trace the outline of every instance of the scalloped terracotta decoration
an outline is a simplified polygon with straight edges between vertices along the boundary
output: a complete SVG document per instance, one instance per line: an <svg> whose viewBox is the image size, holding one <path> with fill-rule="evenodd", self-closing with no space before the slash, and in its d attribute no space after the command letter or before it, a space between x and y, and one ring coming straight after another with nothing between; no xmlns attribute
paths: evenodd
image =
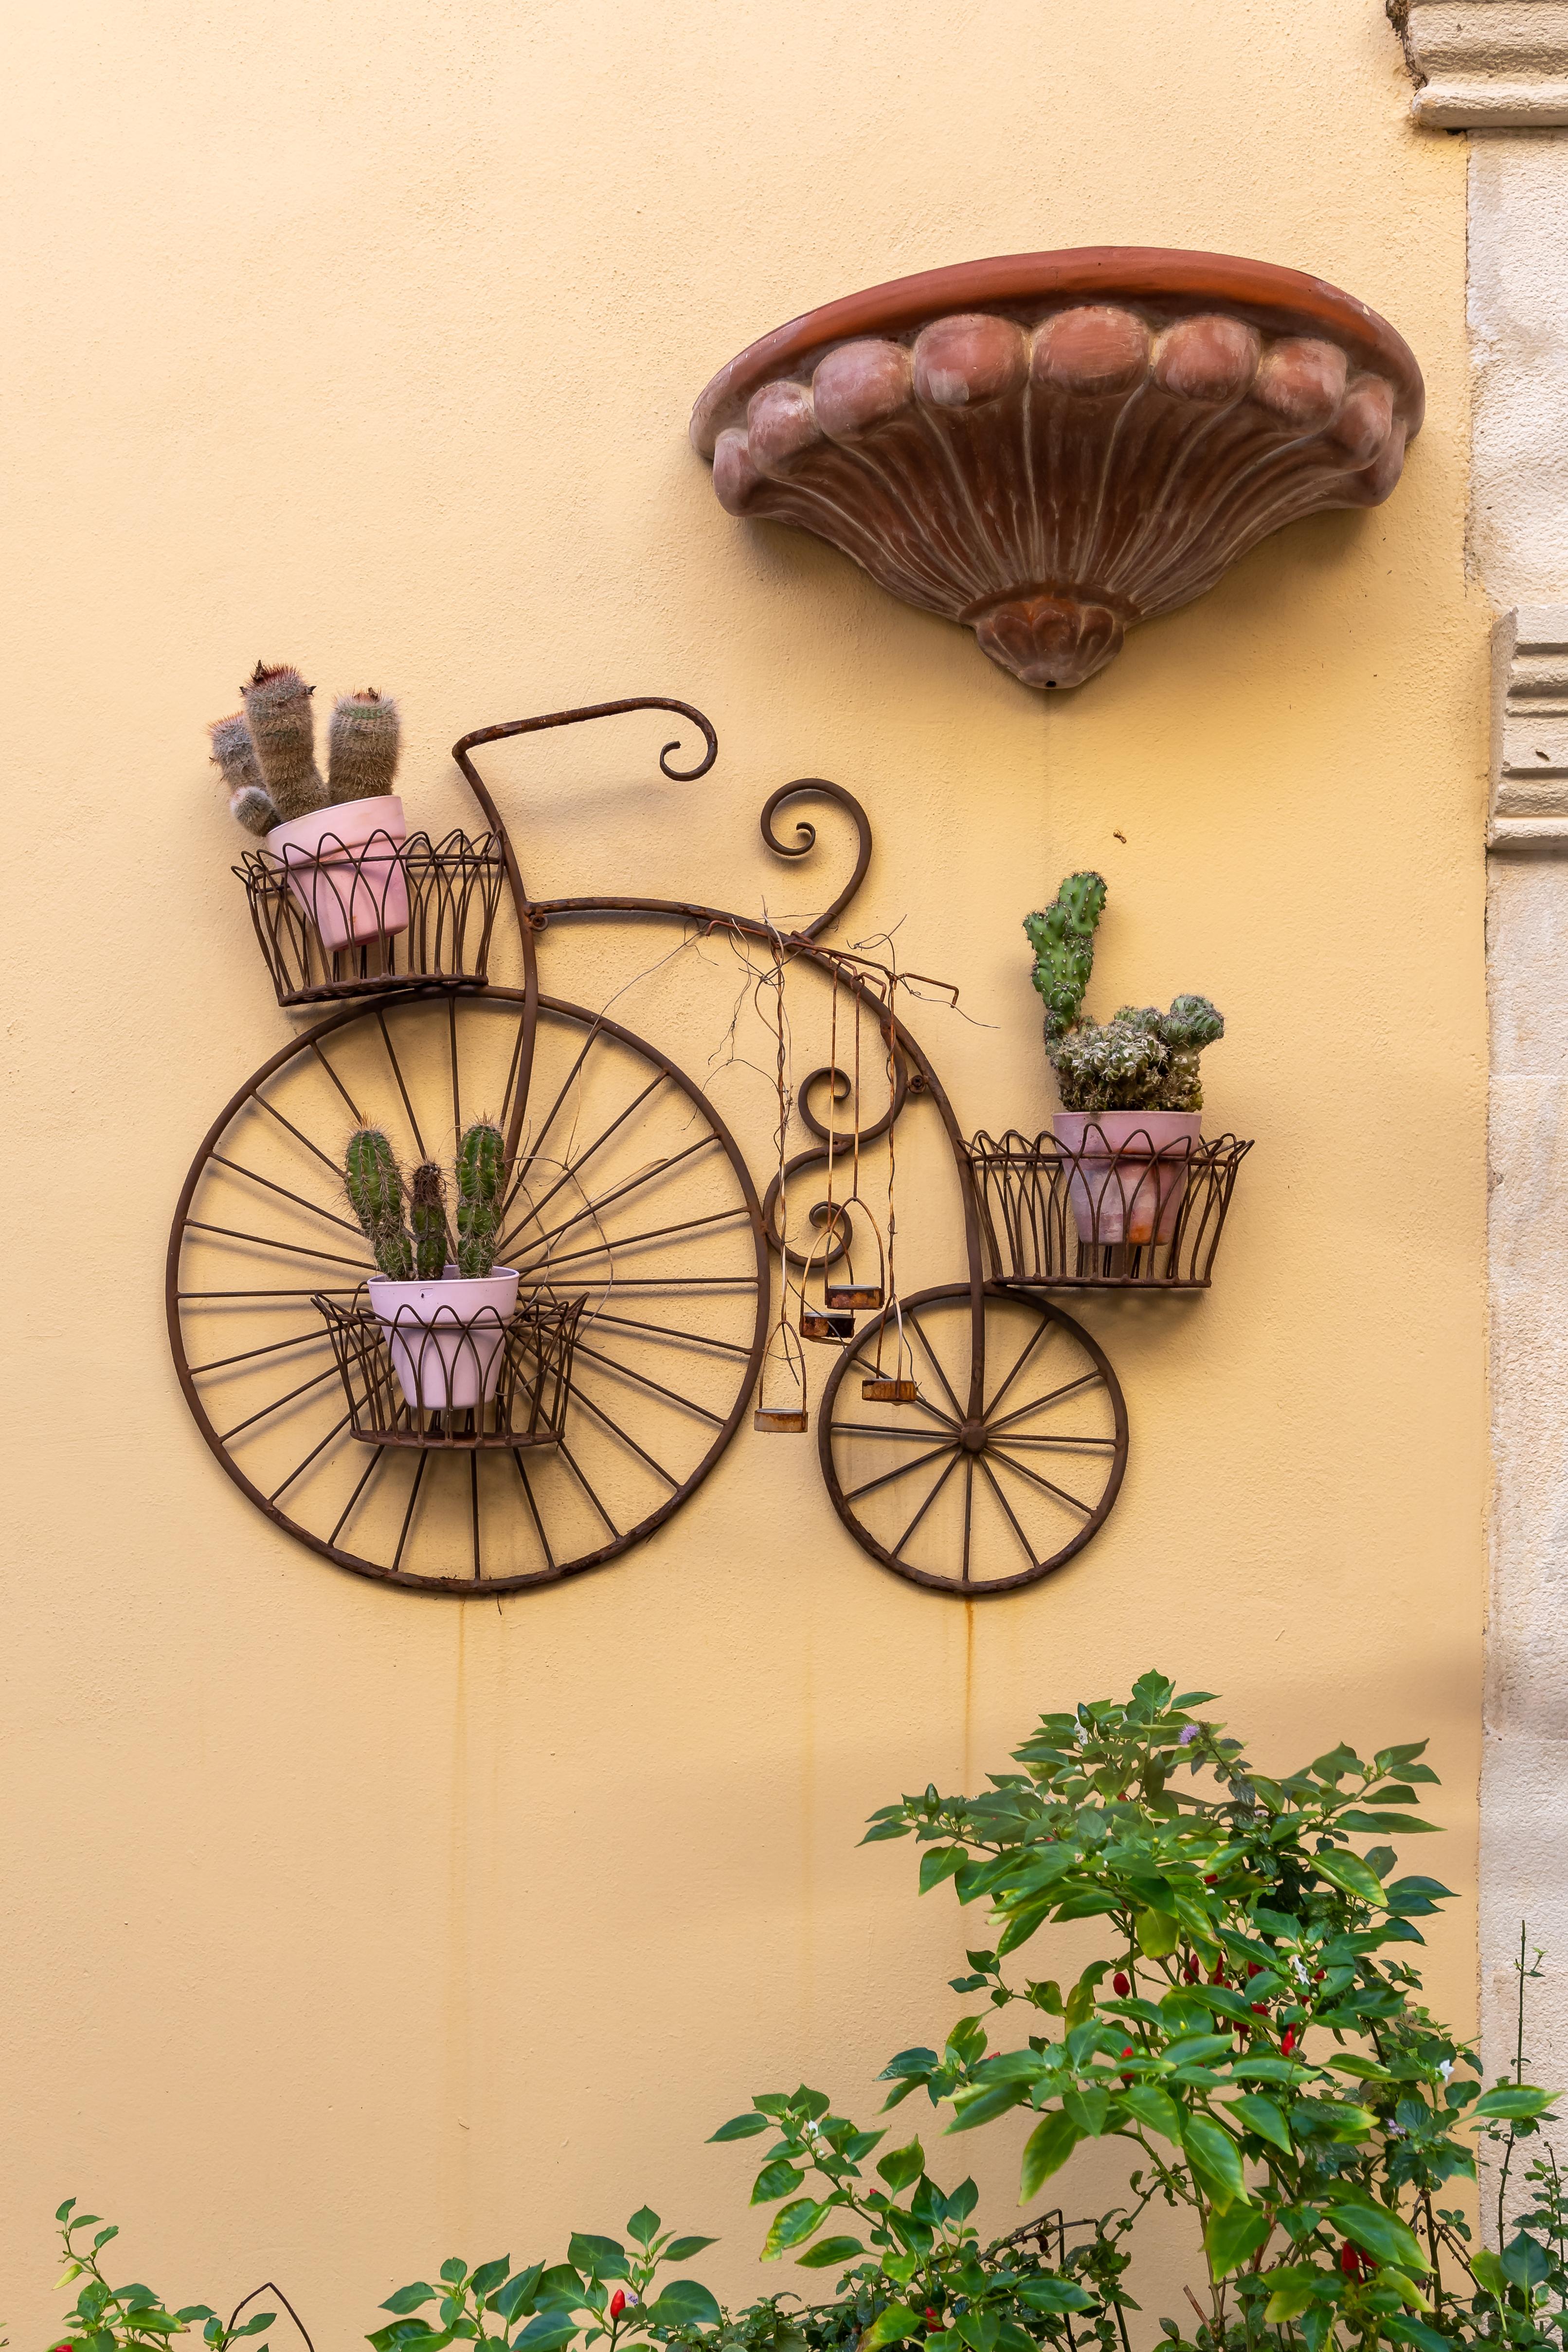
<svg viewBox="0 0 1568 2352"><path fill-rule="evenodd" d="M728 513L795 524L831 542L904 602L972 626L985 653L1031 688L1078 686L1115 657L1128 626L1199 597L1248 550L1283 524L1329 509L1377 505L1392 492L1424 410L1421 372L1405 341L1375 313L1322 280L1260 262L1155 248L1091 248L983 260L898 280L814 310L753 344L713 379L695 407L690 433Z"/></svg>

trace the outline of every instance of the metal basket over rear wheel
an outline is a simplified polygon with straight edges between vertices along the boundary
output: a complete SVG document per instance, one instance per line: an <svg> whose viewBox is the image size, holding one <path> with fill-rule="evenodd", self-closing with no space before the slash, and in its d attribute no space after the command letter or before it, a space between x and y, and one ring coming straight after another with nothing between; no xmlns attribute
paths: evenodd
<svg viewBox="0 0 1568 2352"><path fill-rule="evenodd" d="M996 1139L981 1131L967 1146L989 1257L998 1281L1020 1287L1186 1291L1207 1288L1239 1166L1252 1144L1228 1135L1212 1139L1186 1139L1155 1149L1146 1138L1129 1144L1108 1143L1092 1122L1081 1150L1071 1150L1046 1133L1030 1139L1013 1129Z"/></svg>

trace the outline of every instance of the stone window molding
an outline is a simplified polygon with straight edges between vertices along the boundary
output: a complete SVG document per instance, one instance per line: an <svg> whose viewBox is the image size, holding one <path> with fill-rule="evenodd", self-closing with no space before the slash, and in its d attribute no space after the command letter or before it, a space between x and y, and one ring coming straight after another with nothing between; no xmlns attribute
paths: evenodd
<svg viewBox="0 0 1568 2352"><path fill-rule="evenodd" d="M1438 129L1550 128L1568 125L1568 0L1386 0L1387 11L1403 42L1410 70L1418 85L1411 105L1417 121Z"/></svg>
<svg viewBox="0 0 1568 2352"><path fill-rule="evenodd" d="M1493 752L1488 847L1536 853L1568 848L1568 606L1531 606L1509 611L1498 619L1493 636Z"/></svg>

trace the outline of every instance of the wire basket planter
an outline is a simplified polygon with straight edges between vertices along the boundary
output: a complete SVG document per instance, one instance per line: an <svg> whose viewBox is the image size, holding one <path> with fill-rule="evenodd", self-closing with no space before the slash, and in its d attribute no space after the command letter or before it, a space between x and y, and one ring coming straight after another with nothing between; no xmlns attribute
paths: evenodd
<svg viewBox="0 0 1568 2352"><path fill-rule="evenodd" d="M553 1447L561 1441L570 1397L573 1353L584 1300L542 1295L525 1300L505 1319L490 1307L467 1319L440 1313L429 1321L402 1312L390 1323L357 1302L347 1307L320 1294L312 1301L327 1327L345 1398L350 1435L370 1445L469 1450Z"/></svg>
<svg viewBox="0 0 1568 2352"><path fill-rule="evenodd" d="M363 844L327 845L327 854L282 861L267 851L247 852L234 871L246 886L254 926L280 1006L332 1002L419 985L484 986L496 917L506 874L501 846L494 833L472 838L456 829L437 844L423 832L402 841L382 832Z"/></svg>
<svg viewBox="0 0 1568 2352"><path fill-rule="evenodd" d="M967 1146L988 1254L998 1282L1021 1288L1099 1288L1187 1291L1207 1288L1239 1166L1252 1144L1227 1134L1215 1139L1185 1139L1155 1148L1146 1136L1112 1144L1092 1121L1077 1151L1044 1134L1031 1139L1013 1129L996 1139L981 1131Z"/></svg>

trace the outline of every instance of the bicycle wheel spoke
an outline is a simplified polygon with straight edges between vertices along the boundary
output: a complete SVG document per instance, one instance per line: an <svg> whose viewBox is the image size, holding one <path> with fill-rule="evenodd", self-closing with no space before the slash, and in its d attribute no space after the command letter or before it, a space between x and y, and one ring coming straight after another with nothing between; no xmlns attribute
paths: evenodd
<svg viewBox="0 0 1568 2352"><path fill-rule="evenodd" d="M953 1408L955 1415L961 1421L965 1418L964 1411L927 1337L917 1315L912 1314L906 1318L908 1326L913 1328Z"/></svg>
<svg viewBox="0 0 1568 2352"><path fill-rule="evenodd" d="M622 1428L604 1408L589 1396L580 1384L574 1383L571 1401L591 1414L607 1427L674 1491L680 1484L660 1462Z"/></svg>
<svg viewBox="0 0 1568 2352"><path fill-rule="evenodd" d="M896 1559L915 1533L953 1472L961 1457L958 1452L955 1449L946 1469L940 1474L927 1496L896 1543L891 1547L891 1556Z"/></svg>
<svg viewBox="0 0 1568 2352"><path fill-rule="evenodd" d="M595 1327L607 1325L633 1331L677 1339L688 1345L706 1347L743 1360L748 1358L749 1351L737 1344L708 1334L690 1331L682 1328L649 1323L633 1318L612 1315L601 1310L591 1318Z"/></svg>
<svg viewBox="0 0 1568 2352"><path fill-rule="evenodd" d="M593 1046L603 1034L596 1024L591 1030L549 1111L537 1135L530 1137L526 1156L519 1159L512 1184L502 1205L502 1214L504 1218L534 1161L538 1159L544 1139ZM520 1055L520 1029L518 1050Z"/></svg>
<svg viewBox="0 0 1568 2352"><path fill-rule="evenodd" d="M674 1156L660 1161L632 1176L603 1198L586 1204L559 1225L547 1232L528 1234L529 1247L547 1246L588 1217L601 1217L608 1208L655 1177L668 1172L698 1152L716 1147L717 1139L710 1134ZM506 1236L501 1246L526 1231L527 1220Z"/></svg>
<svg viewBox="0 0 1568 2352"><path fill-rule="evenodd" d="M620 1531L578 1464L563 1437L559 1443L557 1450L588 1496L595 1509L613 1538L619 1538Z"/></svg>
<svg viewBox="0 0 1568 2352"><path fill-rule="evenodd" d="M195 1377L302 1345L328 1345L327 1334L320 1328L295 1334L283 1339L240 1351L231 1356L188 1367L192 1375Z"/></svg>
<svg viewBox="0 0 1568 2352"><path fill-rule="evenodd" d="M226 1158L215 1150L211 1156L214 1162L269 1190L358 1237L361 1230L354 1223L295 1192L254 1171Z"/></svg>
<svg viewBox="0 0 1568 2352"><path fill-rule="evenodd" d="M347 1104L356 1127L363 1127L364 1121L360 1113L360 1107L313 1036L310 1041L310 1049Z"/></svg>
<svg viewBox="0 0 1568 2352"><path fill-rule="evenodd" d="M374 1447L368 1449L370 1458L345 1507L332 1528L328 1541L335 1547L341 1532L369 1483L391 1449Z"/></svg>
<svg viewBox="0 0 1568 2352"><path fill-rule="evenodd" d="M481 1579L482 1566L478 1481L478 1454L476 1449L469 1454L472 1541L473 1575L476 1581Z"/></svg>
<svg viewBox="0 0 1568 2352"><path fill-rule="evenodd" d="M447 1001L450 1061L452 1087L454 1149L463 1133L461 1105L455 996L449 995Z"/></svg>
<svg viewBox="0 0 1568 2352"><path fill-rule="evenodd" d="M1084 1502L1024 1465L1014 1462L1001 1447L989 1447L1002 1465L1069 1506L1087 1517L1092 1516L1094 1506Z"/></svg>
<svg viewBox="0 0 1568 2352"><path fill-rule="evenodd" d="M1024 1447L1053 1451L1070 1451L1114 1454L1117 1449L1115 1438L1092 1435L1022 1434L1014 1432L1001 1440L999 1444L1009 1449Z"/></svg>
<svg viewBox="0 0 1568 2352"><path fill-rule="evenodd" d="M567 1184L577 1177L581 1169L655 1090L667 1080L662 1071L579 1156L563 1169L557 1181L538 1202L532 1204L528 1217L507 1233L507 1241L525 1232L529 1223L539 1216L543 1210Z"/></svg>
<svg viewBox="0 0 1568 2352"><path fill-rule="evenodd" d="M722 1426L723 1417L693 1400L688 1399L578 1339L574 1348L574 1358L587 1358L616 1371L638 1385L665 1399L672 1403L698 1415L715 1427Z"/></svg>
<svg viewBox="0 0 1568 2352"><path fill-rule="evenodd" d="M520 1270L526 1278L544 1271L551 1272L564 1265L596 1256L613 1256L615 1252L677 1234L684 1240L704 1228L729 1223L749 1214L745 1203L733 1208L622 1237L612 1243L602 1242L584 1248L529 1262Z"/></svg>
<svg viewBox="0 0 1568 2352"><path fill-rule="evenodd" d="M851 1503L902 1479L952 1449L944 1443L932 1447L925 1454L895 1466L891 1470L845 1493L844 1500Z"/></svg>
<svg viewBox="0 0 1568 2352"><path fill-rule="evenodd" d="M965 1465L965 1486L961 1579L966 1583L969 1582L973 1507L974 1455L966 1455Z"/></svg>
<svg viewBox="0 0 1568 2352"><path fill-rule="evenodd" d="M1030 1414L1089 1387L1103 1384L1103 1375L1095 1368L1025 1405L1016 1408L1009 1414L988 1423L991 1432L1006 1428Z"/></svg>
<svg viewBox="0 0 1568 2352"><path fill-rule="evenodd" d="M519 1449L513 1448L511 1452L530 1516L549 1568L553 1571L557 1565Z"/></svg>
<svg viewBox="0 0 1568 2352"><path fill-rule="evenodd" d="M1032 1335L1028 1337L1012 1367L985 1411L986 1418L989 1421L1015 1381L1053 1327L1048 1321L1039 1320Z"/></svg>
<svg viewBox="0 0 1568 2352"><path fill-rule="evenodd" d="M258 1108L266 1112L319 1160L340 1181L342 1172L335 1160L299 1129L289 1120L262 1094L258 1092L250 1097Z"/></svg>
<svg viewBox="0 0 1568 2352"><path fill-rule="evenodd" d="M350 1258L323 1249L290 1243L273 1237L236 1229L231 1229L192 1219L187 1221L187 1231L204 1233L324 1262L361 1269L368 1276L374 1268L369 1260Z"/></svg>
<svg viewBox="0 0 1568 2352"><path fill-rule="evenodd" d="M899 1428L895 1426L850 1421L831 1423L830 1433L855 1437L879 1437L907 1442L926 1443L934 1433L929 1428L916 1427Z"/></svg>
<svg viewBox="0 0 1568 2352"><path fill-rule="evenodd" d="M427 1466L431 1457L428 1452L421 1451L418 1455L415 1469L392 1562L393 1573L399 1572L403 1553L413 1518L415 1507Z"/></svg>
<svg viewBox="0 0 1568 2352"><path fill-rule="evenodd" d="M392 1072L419 1154L422 1161L429 1157L387 1024L384 1012L378 1007L375 1015Z"/></svg>
<svg viewBox="0 0 1568 2352"><path fill-rule="evenodd" d="M281 1408L335 1377L338 1368L335 1362L311 1379L274 1400L230 1429L220 1433L220 1443L226 1444L240 1434Z"/></svg>
<svg viewBox="0 0 1568 2352"><path fill-rule="evenodd" d="M346 1411L341 1418L297 1465L278 1486L267 1497L274 1505L302 1473L348 1425L350 1416Z"/></svg>
<svg viewBox="0 0 1568 2352"><path fill-rule="evenodd" d="M1035 1551L985 1456L979 1457L980 1465L997 1499L1013 1529L1031 1567L1040 1565Z"/></svg>

